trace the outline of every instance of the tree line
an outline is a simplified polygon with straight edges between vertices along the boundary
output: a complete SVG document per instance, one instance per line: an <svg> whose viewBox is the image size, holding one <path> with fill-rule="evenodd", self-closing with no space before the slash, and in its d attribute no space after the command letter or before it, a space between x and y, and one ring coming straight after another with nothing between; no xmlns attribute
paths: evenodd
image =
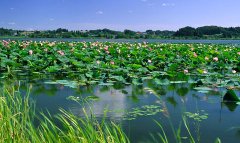
<svg viewBox="0 0 240 143"><path fill-rule="evenodd" d="M231 27L227 28L215 26L206 26L195 28L187 26L187 27L182 28L175 32L173 36L176 37L185 37L200 38L207 39L224 38L228 38L239 39L240 37L240 27Z"/></svg>
<svg viewBox="0 0 240 143"><path fill-rule="evenodd" d="M186 27L180 28L180 29L176 31L165 30L163 31L159 30L153 31L155 30L147 30L144 32L138 32L126 29L127 30L121 31L116 31L108 29L86 30L70 30L62 28L59 28L55 30L34 31L16 30L10 29L0 28L0 36L2 37L13 36L17 37L38 38L99 38L116 39L120 39L124 38L129 39L153 39L157 38L162 39L240 39L240 27L228 27L228 28L216 26L204 26L196 28L195 28L188 26Z"/></svg>

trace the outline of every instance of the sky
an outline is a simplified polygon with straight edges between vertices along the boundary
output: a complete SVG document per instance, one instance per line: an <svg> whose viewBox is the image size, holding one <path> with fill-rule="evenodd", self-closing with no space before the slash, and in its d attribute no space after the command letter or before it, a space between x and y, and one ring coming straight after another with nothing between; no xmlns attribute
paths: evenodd
<svg viewBox="0 0 240 143"><path fill-rule="evenodd" d="M121 31L128 29L136 31L144 31L149 29L156 30L175 30L187 26L196 27L208 25L213 25L227 27L233 27L240 26L240 0L0 0L0 27L25 30L51 30L59 28L66 28L70 30L88 30L108 28L109 29Z"/></svg>

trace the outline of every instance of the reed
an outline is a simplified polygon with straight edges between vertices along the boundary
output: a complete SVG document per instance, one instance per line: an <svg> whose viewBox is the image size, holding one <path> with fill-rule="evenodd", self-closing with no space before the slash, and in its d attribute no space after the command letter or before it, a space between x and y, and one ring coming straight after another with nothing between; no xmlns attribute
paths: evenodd
<svg viewBox="0 0 240 143"><path fill-rule="evenodd" d="M0 143L10 142L14 143L43 142L49 142L47 143L56 142L62 143L67 142L96 143L125 143L129 142L128 138L122 130L120 126L112 122L107 122L104 120L101 122L97 121L94 117L89 118L85 111L85 117L78 117L67 111L59 108L60 112L57 116L53 116L48 113L48 114L41 113L41 117L37 117L35 113L35 104L31 102L29 97L30 87L27 91L26 95L22 96L18 88L11 86L4 86L0 93ZM40 120L40 123L38 125L34 124L34 120Z"/></svg>

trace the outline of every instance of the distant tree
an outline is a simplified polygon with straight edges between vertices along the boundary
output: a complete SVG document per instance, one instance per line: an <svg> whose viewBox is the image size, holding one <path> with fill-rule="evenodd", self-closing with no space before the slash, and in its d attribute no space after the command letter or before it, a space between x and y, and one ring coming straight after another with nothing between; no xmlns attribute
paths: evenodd
<svg viewBox="0 0 240 143"><path fill-rule="evenodd" d="M224 30L222 27L214 26L204 26L202 27L198 27L196 30L202 35L211 35L222 34Z"/></svg>
<svg viewBox="0 0 240 143"><path fill-rule="evenodd" d="M195 28L187 26L188 27L180 28L174 35L174 36L181 37L191 37L198 36L198 34Z"/></svg>
<svg viewBox="0 0 240 143"><path fill-rule="evenodd" d="M56 33L61 33L68 32L68 30L67 29L59 28L56 30Z"/></svg>
<svg viewBox="0 0 240 143"><path fill-rule="evenodd" d="M129 36L133 36L137 33L136 32L129 30L125 29L127 30L124 30L124 34Z"/></svg>
<svg viewBox="0 0 240 143"><path fill-rule="evenodd" d="M10 36L13 30L12 29L8 29L0 28L0 36Z"/></svg>
<svg viewBox="0 0 240 143"><path fill-rule="evenodd" d="M165 31L157 30L156 31L150 30L146 30L146 32L137 32L130 30L127 29L122 32L120 31L116 31L105 28L106 29L88 30L84 30L70 31L66 29L62 28L59 28L55 30L38 31L34 31L30 33L28 31L20 30L14 30L10 29L0 28L0 36L24 36L34 38L62 38L83 37L90 37L105 38L109 39L128 38L136 38L134 39L143 38L147 39L154 38L172 38L170 39L189 38L193 39L202 38L210 39L229 38L240 38L240 27L228 27L208 26L204 26L196 28L196 29L192 27L187 26L187 27L180 28L180 29L175 32L176 31L163 30Z"/></svg>
<svg viewBox="0 0 240 143"><path fill-rule="evenodd" d="M155 32L155 36L156 35L160 37L166 38L171 37L173 36L175 32L174 31L164 30L165 31L156 30Z"/></svg>
<svg viewBox="0 0 240 143"><path fill-rule="evenodd" d="M150 35L155 35L155 32L152 30L146 30L146 33Z"/></svg>

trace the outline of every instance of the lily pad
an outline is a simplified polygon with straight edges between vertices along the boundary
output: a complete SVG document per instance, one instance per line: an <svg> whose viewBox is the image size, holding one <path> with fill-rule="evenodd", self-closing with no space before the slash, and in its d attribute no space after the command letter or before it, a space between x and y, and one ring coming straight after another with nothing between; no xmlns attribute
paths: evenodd
<svg viewBox="0 0 240 143"><path fill-rule="evenodd" d="M100 86L111 86L115 84L112 83L99 83Z"/></svg>
<svg viewBox="0 0 240 143"><path fill-rule="evenodd" d="M208 87L195 87L194 89L198 91L196 92L205 93L205 94L208 93L210 91L212 91L212 89Z"/></svg>
<svg viewBox="0 0 240 143"><path fill-rule="evenodd" d="M186 83L188 81L171 81L169 82L173 84L174 82L175 84Z"/></svg>
<svg viewBox="0 0 240 143"><path fill-rule="evenodd" d="M62 80L59 80L55 81L47 81L43 83L48 84L54 84L52 85L56 84L60 84L63 85L67 87L73 88L77 88L78 87L78 83L75 81Z"/></svg>
<svg viewBox="0 0 240 143"><path fill-rule="evenodd" d="M196 87L193 89L200 91L211 91L212 89L208 87Z"/></svg>
<svg viewBox="0 0 240 143"><path fill-rule="evenodd" d="M154 81L156 84L161 85L169 85L170 83L171 82L167 79L160 80L160 79L155 78Z"/></svg>
<svg viewBox="0 0 240 143"><path fill-rule="evenodd" d="M94 96L88 96L84 99L89 100L91 100L96 101L101 99L97 96L93 95Z"/></svg>

